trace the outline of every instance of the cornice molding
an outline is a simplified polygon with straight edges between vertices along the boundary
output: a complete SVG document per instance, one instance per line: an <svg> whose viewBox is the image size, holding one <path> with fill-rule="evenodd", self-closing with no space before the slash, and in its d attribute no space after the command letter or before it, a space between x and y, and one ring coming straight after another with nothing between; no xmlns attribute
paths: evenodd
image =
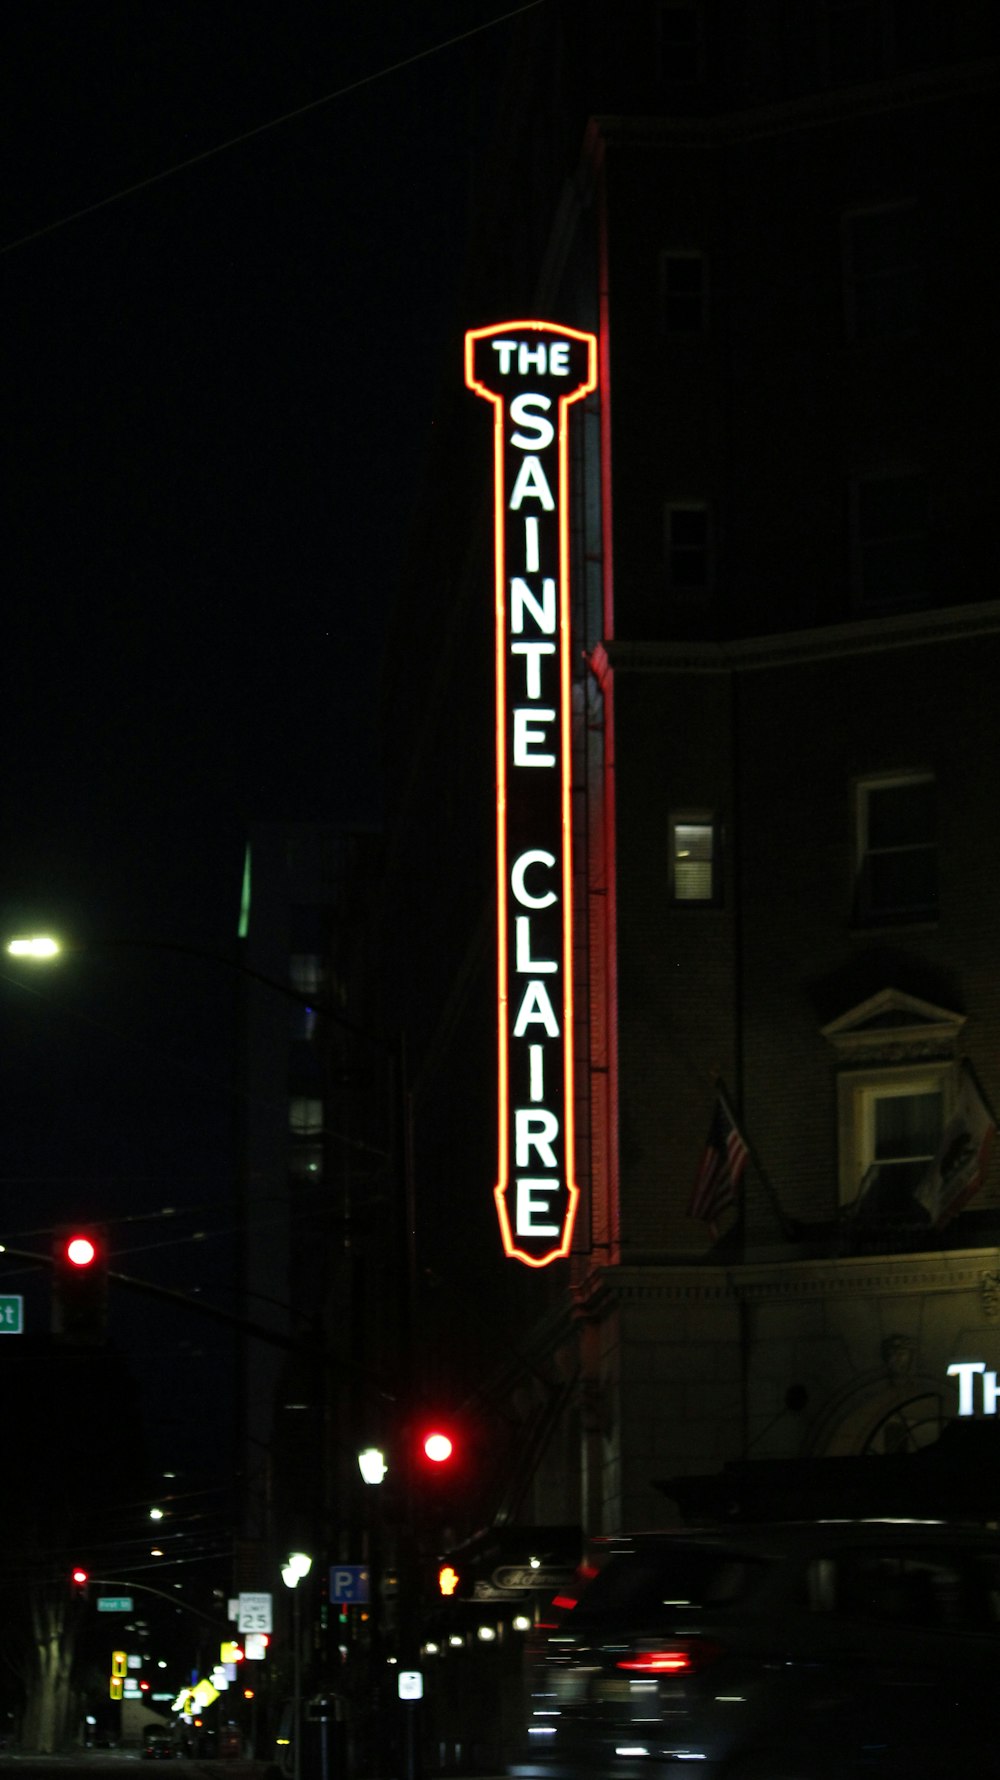
<svg viewBox="0 0 1000 1780"><path fill-rule="evenodd" d="M806 128L822 128L841 121L879 115L995 91L1000 81L1000 59L993 56L850 87L836 88L757 106L706 116L683 116L596 114L591 127L609 143L656 147L660 142L743 142L771 137Z"/></svg>
<svg viewBox="0 0 1000 1780"><path fill-rule="evenodd" d="M808 630L712 642L686 641L609 640L601 646L615 673L724 674L801 665L807 662L937 645L1000 633L1000 600L983 603Z"/></svg>
<svg viewBox="0 0 1000 1780"><path fill-rule="evenodd" d="M793 1304L820 1300L828 1302L887 1295L913 1295L982 1291L984 1278L1000 1278L1000 1248L988 1248L887 1256L757 1263L728 1267L706 1265L605 1268L591 1273L573 1291L577 1315L602 1321L609 1313L641 1304L658 1304L672 1308L726 1304Z"/></svg>

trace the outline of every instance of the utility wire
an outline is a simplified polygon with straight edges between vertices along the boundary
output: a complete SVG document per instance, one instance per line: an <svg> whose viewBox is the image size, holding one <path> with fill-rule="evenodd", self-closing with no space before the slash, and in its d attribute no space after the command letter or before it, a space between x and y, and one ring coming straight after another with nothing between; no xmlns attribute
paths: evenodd
<svg viewBox="0 0 1000 1780"><path fill-rule="evenodd" d="M528 0L525 4L360 78L311 101L173 165L47 224L3 246L0 253L6 255L209 160L281 126L291 122L485 32L544 4L546 0Z"/></svg>

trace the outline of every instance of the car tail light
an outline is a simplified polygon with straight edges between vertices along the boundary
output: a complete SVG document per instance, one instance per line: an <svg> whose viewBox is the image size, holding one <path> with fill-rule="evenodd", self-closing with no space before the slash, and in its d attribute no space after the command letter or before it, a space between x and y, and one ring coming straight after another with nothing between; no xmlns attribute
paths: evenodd
<svg viewBox="0 0 1000 1780"><path fill-rule="evenodd" d="M642 1675L677 1675L698 1673L722 1654L722 1647L708 1640L692 1639L656 1649L636 1652L631 1656L618 1661L616 1667L621 1670Z"/></svg>

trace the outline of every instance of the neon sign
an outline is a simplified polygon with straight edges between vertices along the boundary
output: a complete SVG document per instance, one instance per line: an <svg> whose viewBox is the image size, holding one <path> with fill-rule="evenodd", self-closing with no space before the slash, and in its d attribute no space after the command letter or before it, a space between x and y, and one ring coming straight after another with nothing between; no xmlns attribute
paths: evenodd
<svg viewBox="0 0 1000 1780"><path fill-rule="evenodd" d="M569 462L569 409L597 385L596 336L543 321L518 321L467 331L465 342L465 380L468 388L491 403L494 411L494 497L498 1097L499 1119L496 1203L505 1254L537 1268L569 1254L578 1199L574 1159Z"/></svg>
<svg viewBox="0 0 1000 1780"><path fill-rule="evenodd" d="M1000 1390L997 1371L988 1370L984 1361L954 1362L947 1367L947 1376L957 1377L959 1382L958 1417L969 1417L975 1414L974 1389L973 1379L979 1374L981 1381L982 1414L992 1416L1000 1413Z"/></svg>

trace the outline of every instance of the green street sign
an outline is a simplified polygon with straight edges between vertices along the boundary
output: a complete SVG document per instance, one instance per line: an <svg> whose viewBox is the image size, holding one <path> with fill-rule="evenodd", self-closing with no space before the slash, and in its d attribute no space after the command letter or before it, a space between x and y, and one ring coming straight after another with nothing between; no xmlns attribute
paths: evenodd
<svg viewBox="0 0 1000 1780"><path fill-rule="evenodd" d="M5 1295L0 1297L0 1334L19 1334L23 1332L23 1299L21 1295Z"/></svg>
<svg viewBox="0 0 1000 1780"><path fill-rule="evenodd" d="M121 1596L109 1596L107 1597L99 1597L96 1604L99 1612L131 1612L133 1607L133 1597Z"/></svg>

